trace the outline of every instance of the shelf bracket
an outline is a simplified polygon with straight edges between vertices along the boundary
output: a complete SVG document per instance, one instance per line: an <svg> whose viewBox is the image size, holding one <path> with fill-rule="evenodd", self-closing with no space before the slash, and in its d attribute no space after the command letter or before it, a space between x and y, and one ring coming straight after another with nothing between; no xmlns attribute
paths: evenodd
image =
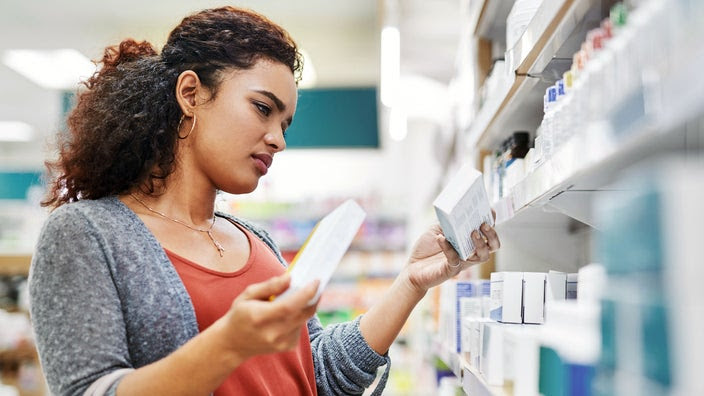
<svg viewBox="0 0 704 396"><path fill-rule="evenodd" d="M618 199L617 196L625 192L621 190L566 190L561 193L554 196L544 204L543 210L547 212L558 212L586 224L595 229L601 229L601 224L594 211L594 203L596 199Z"/></svg>

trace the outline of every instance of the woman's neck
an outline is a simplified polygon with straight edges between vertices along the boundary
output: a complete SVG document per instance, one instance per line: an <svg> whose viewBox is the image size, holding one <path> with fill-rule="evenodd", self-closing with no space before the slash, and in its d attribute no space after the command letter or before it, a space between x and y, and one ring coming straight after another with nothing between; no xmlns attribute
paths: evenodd
<svg viewBox="0 0 704 396"><path fill-rule="evenodd" d="M199 177L184 177L183 172L175 171L164 182L164 188L157 187L158 195L148 195L143 193L138 189L132 192L142 203L131 197L125 199L131 199L148 211L153 210L161 213L169 217L190 223L196 226L206 226L210 224L214 215L215 200L217 191L210 183L199 183Z"/></svg>

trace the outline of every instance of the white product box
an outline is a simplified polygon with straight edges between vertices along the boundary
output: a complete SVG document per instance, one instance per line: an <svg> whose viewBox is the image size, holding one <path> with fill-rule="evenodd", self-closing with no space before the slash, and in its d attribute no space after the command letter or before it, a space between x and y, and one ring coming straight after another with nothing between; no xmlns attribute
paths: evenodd
<svg viewBox="0 0 704 396"><path fill-rule="evenodd" d="M471 317L482 317L482 302L481 297L477 296L475 297L461 297L459 301L460 301L460 318Z"/></svg>
<svg viewBox="0 0 704 396"><path fill-rule="evenodd" d="M491 306L491 283L489 279L481 279L472 281L476 285L477 295L480 300L481 304L481 311L479 315L481 317L488 319L490 314Z"/></svg>
<svg viewBox="0 0 704 396"><path fill-rule="evenodd" d="M288 267L291 276L290 287L276 298L282 298L292 293L298 289L306 286L316 279L320 281L316 295L309 301L309 305L315 303L320 297L326 286L332 277L337 267L366 217L366 212L353 200L349 199L340 205L320 220L308 237L305 242Z"/></svg>
<svg viewBox="0 0 704 396"><path fill-rule="evenodd" d="M552 270L548 272L547 277L545 296L545 301L560 300L564 300L566 297L566 290L567 274L565 273Z"/></svg>
<svg viewBox="0 0 704 396"><path fill-rule="evenodd" d="M523 323L534 324L540 324L544 322L545 287L547 273L531 272L523 272Z"/></svg>
<svg viewBox="0 0 704 396"><path fill-rule="evenodd" d="M494 226L494 221L481 173L468 163L462 166L440 193L433 203L436 214L446 239L455 249L462 260L466 260L474 253L475 247L470 235L474 230L478 230L483 223Z"/></svg>
<svg viewBox="0 0 704 396"><path fill-rule="evenodd" d="M505 367L504 382L513 381L513 396L539 396L539 364L540 332L543 326L527 325L515 325L506 329L504 336L504 361Z"/></svg>
<svg viewBox="0 0 704 396"><path fill-rule="evenodd" d="M457 281L455 283L453 297L454 301L453 306L452 333L453 339L451 345L452 350L458 353L461 353L461 332L462 308L463 300L467 306L465 309L469 309L473 305L471 301L468 302L464 299L476 297L476 287L472 282L466 281Z"/></svg>
<svg viewBox="0 0 704 396"><path fill-rule="evenodd" d="M578 273L571 273L567 274L566 283L566 299L577 299L578 279Z"/></svg>
<svg viewBox="0 0 704 396"><path fill-rule="evenodd" d="M598 263L591 263L579 269L578 274L577 295L579 301L594 302L598 302L601 300L607 279L606 271L604 266Z"/></svg>
<svg viewBox="0 0 704 396"><path fill-rule="evenodd" d="M487 319L481 318L473 318L468 321L470 328L470 350L469 354L470 356L469 361L470 365L478 369L479 369L482 346L482 339L484 324L491 321Z"/></svg>
<svg viewBox="0 0 704 396"><path fill-rule="evenodd" d="M495 321L507 323L522 323L522 305L523 283L523 272L495 272L491 274L491 303L490 318Z"/></svg>
<svg viewBox="0 0 704 396"><path fill-rule="evenodd" d="M504 328L505 324L493 322L484 322L483 326L480 363L480 371L483 375L488 385L493 386L503 386L504 378L504 354L503 350L504 342Z"/></svg>
<svg viewBox="0 0 704 396"><path fill-rule="evenodd" d="M451 350L457 353L461 352L461 332L462 306L464 298L472 298L476 297L476 290L475 286L472 282L451 280L440 285L440 311L438 331L443 343ZM464 309L469 309L473 303L463 303L468 304Z"/></svg>
<svg viewBox="0 0 704 396"><path fill-rule="evenodd" d="M469 362L471 358L471 349L472 327L472 322L479 319L475 317L464 317L461 321L461 355Z"/></svg>

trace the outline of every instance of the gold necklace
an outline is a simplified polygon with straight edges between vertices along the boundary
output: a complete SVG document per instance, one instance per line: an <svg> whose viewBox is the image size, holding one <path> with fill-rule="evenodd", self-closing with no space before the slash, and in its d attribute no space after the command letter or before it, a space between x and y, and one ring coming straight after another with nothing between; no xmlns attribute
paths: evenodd
<svg viewBox="0 0 704 396"><path fill-rule="evenodd" d="M206 233L213 243L218 251L220 257L223 257L224 249L222 245L213 237L212 232L213 227L217 216L214 215L211 225L208 229L200 229L192 226L182 221L170 217L161 212L155 210L150 207L138 197L131 193L129 195L133 198L143 206L149 211L158 215L168 220L175 222L195 231Z"/></svg>

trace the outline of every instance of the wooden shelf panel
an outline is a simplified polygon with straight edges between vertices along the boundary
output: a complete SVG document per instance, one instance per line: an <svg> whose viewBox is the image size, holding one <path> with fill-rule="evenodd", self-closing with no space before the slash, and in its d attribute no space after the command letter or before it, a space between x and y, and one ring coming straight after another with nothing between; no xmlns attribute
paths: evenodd
<svg viewBox="0 0 704 396"><path fill-rule="evenodd" d="M31 255L27 254L0 254L0 275L28 275L30 267L31 259Z"/></svg>

